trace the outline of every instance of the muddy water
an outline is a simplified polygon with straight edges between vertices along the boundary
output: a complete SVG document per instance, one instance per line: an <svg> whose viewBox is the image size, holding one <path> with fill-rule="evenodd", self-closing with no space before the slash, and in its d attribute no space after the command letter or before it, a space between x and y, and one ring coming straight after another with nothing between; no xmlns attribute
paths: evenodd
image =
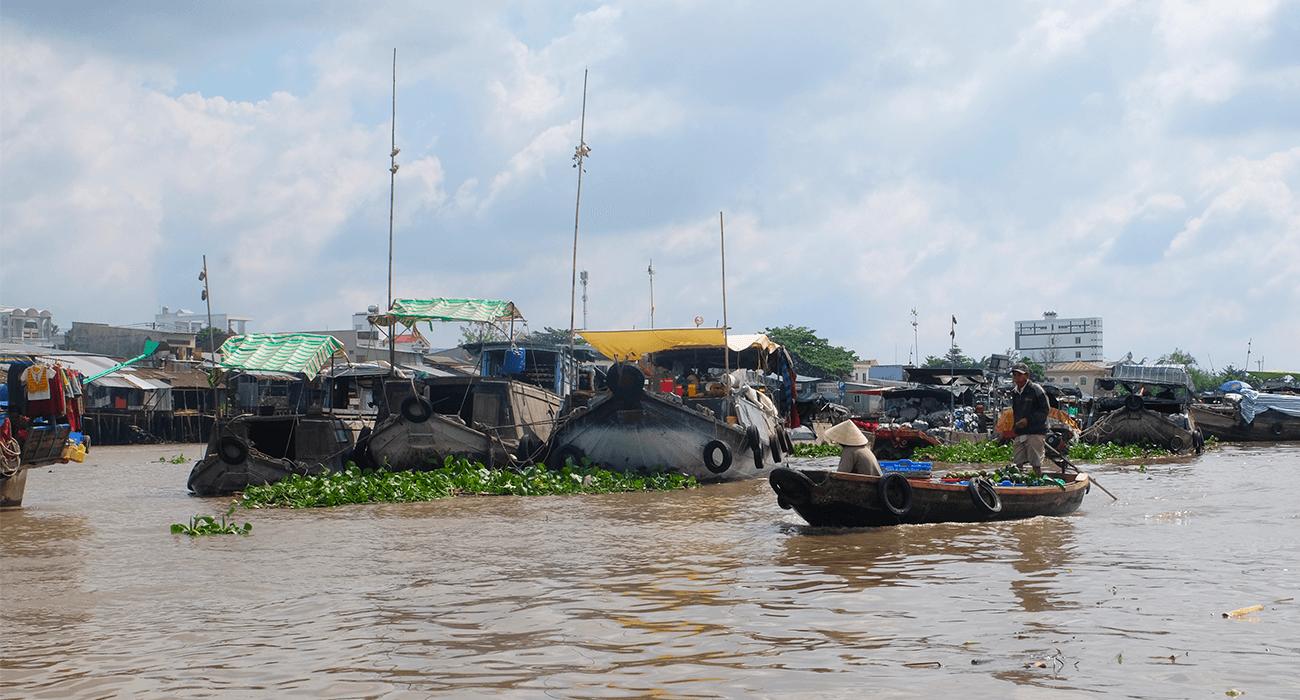
<svg viewBox="0 0 1300 700"><path fill-rule="evenodd" d="M86 462L36 470L30 475L24 509L0 513L0 631L0 698L450 698L654 698L1221 697L1235 689L1250 698L1300 697L1300 500L1285 487L1300 478L1300 444L1227 448L1203 456L1149 467L1145 473L1115 465L1091 469L1118 501L1094 489L1075 516L998 524L909 526L847 531L808 528L792 512L779 510L765 481L715 486L680 493L534 498L496 497L316 510L237 511L234 520L253 523L252 536L172 536L168 527L199 514L223 515L229 500L190 498L183 488L192 462L173 464L160 458L200 456L200 445L97 448ZM1243 619L1223 619L1222 612L1259 604L1265 607Z"/></svg>

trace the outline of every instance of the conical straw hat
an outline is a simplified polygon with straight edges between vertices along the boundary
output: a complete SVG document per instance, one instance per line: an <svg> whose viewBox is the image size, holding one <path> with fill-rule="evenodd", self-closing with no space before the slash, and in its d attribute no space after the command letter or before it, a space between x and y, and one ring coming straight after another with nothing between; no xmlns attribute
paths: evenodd
<svg viewBox="0 0 1300 700"><path fill-rule="evenodd" d="M825 438L840 445L849 446L858 446L868 444L868 440L857 426L851 421L844 421L826 430L824 434Z"/></svg>

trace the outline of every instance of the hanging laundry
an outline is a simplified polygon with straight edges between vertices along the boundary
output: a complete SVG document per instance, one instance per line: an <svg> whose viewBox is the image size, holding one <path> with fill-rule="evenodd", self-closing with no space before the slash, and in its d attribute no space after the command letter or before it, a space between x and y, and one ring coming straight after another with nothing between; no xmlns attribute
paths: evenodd
<svg viewBox="0 0 1300 700"><path fill-rule="evenodd" d="M23 371L22 378L26 384L26 393L28 401L42 400L51 398L50 379L50 368L36 363Z"/></svg>

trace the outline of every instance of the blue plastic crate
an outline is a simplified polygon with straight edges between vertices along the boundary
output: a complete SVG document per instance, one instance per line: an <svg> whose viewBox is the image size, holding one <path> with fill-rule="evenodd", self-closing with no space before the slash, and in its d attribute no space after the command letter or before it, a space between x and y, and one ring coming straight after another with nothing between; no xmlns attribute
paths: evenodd
<svg viewBox="0 0 1300 700"><path fill-rule="evenodd" d="M895 461L880 461L879 463L883 472L917 472L922 471L927 472L931 471L932 466L932 462L913 462L907 459Z"/></svg>

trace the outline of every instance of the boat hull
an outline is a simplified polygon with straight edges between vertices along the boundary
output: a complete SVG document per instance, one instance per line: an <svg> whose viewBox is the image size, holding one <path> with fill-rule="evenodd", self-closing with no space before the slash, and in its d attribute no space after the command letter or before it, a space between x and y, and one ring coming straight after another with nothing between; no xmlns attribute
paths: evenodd
<svg viewBox="0 0 1300 700"><path fill-rule="evenodd" d="M1203 435L1198 429L1198 423L1188 413L1168 414L1143 408L1140 403L1133 407L1123 407L1105 414L1099 418L1080 435L1080 440L1090 444L1099 444L1107 442L1123 445L1152 444L1166 449L1176 454L1199 452L1203 449Z"/></svg>
<svg viewBox="0 0 1300 700"><path fill-rule="evenodd" d="M553 436L548 464L559 467L567 460L580 461L584 457L609 470L621 472L646 472L657 468L691 476L702 482L747 480L763 476L783 458L775 422L756 405L737 398L737 424L716 419L716 412L687 406L673 398L642 392L631 396L606 395L562 419Z"/></svg>
<svg viewBox="0 0 1300 700"><path fill-rule="evenodd" d="M189 490L199 496L223 496L242 491L251 486L275 483L293 474L312 475L341 469L353 446L352 433L341 419L333 416L239 416L228 419L218 419L204 457L194 465L187 483Z"/></svg>
<svg viewBox="0 0 1300 700"><path fill-rule="evenodd" d="M905 500L899 493L901 475L874 476L818 470L797 470L780 468L772 471L769 480L781 506L792 509L811 525L831 527L856 527L949 522L976 522L1014 520L1034 517L1067 515L1077 510L1090 486L1090 478L1085 474L1061 475L1067 486L995 486L1001 509L993 513L978 502L969 485L919 479L902 479L910 488L910 503L901 514L891 509L882 496L880 481L891 478L890 500L896 506L902 506Z"/></svg>
<svg viewBox="0 0 1300 700"><path fill-rule="evenodd" d="M441 467L447 457L460 457L492 467L503 467L529 460L550 435L550 428L561 403L558 395L527 383L497 378L460 378L448 381L431 381L420 391L429 391L428 395L411 393L407 382L388 389L389 405L398 409L379 421L365 442L369 464L391 471L425 470ZM418 409L422 400L426 408Z"/></svg>
<svg viewBox="0 0 1300 700"><path fill-rule="evenodd" d="M1237 442L1300 441L1300 417L1292 416L1277 410L1269 409L1257 414L1252 422L1248 423L1243 419L1239 407L1193 404L1189 410L1195 420L1198 427L1207 435L1222 441Z"/></svg>

